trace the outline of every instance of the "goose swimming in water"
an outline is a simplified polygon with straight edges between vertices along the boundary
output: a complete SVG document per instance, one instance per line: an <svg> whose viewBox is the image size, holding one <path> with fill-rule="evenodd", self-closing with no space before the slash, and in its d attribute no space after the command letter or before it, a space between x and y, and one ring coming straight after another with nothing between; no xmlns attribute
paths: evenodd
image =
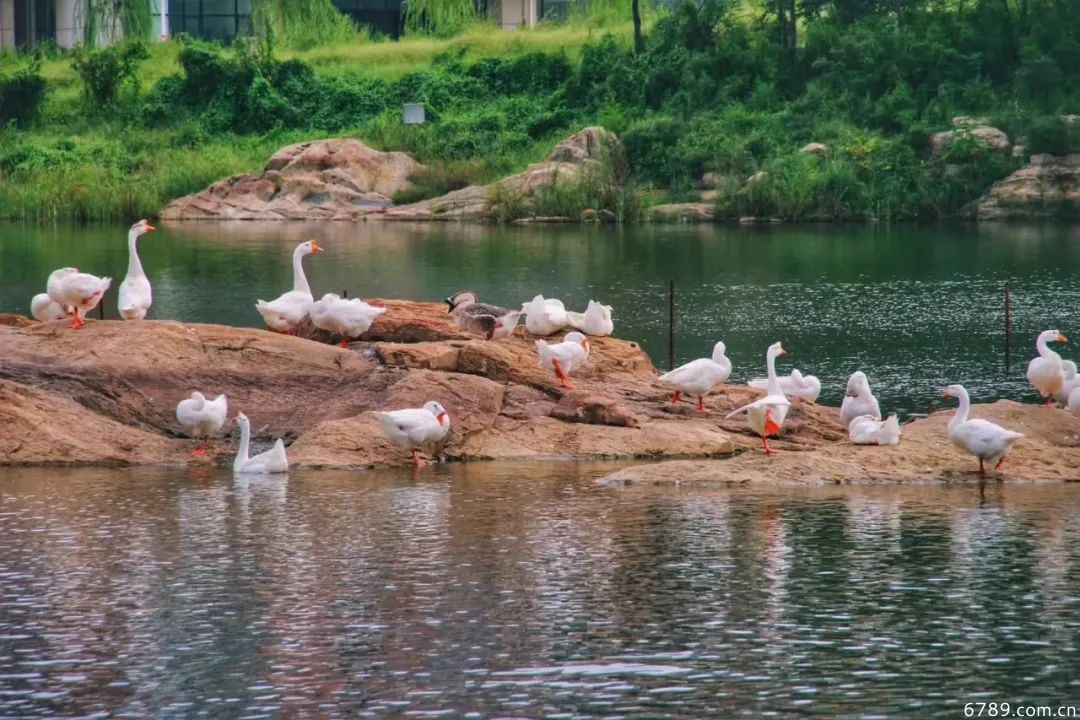
<svg viewBox="0 0 1080 720"><path fill-rule="evenodd" d="M485 336L489 340L505 338L512 334L523 312L522 310L513 310L492 304L480 303L475 292L470 290L462 290L444 299L458 327L464 330Z"/></svg>
<svg viewBox="0 0 1080 720"><path fill-rule="evenodd" d="M244 413L240 412L235 419L241 429L241 437L237 455L234 461L234 475L259 474L274 474L288 472L288 461L285 447L282 439L278 438L271 449L255 456L249 456L250 438L250 421Z"/></svg>

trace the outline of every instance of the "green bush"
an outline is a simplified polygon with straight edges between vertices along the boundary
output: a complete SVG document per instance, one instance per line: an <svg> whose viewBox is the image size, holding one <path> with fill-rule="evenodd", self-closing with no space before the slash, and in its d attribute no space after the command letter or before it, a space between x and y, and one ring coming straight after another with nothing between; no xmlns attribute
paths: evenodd
<svg viewBox="0 0 1080 720"><path fill-rule="evenodd" d="M35 61L9 74L0 74L0 125L12 121L21 126L29 124L37 115L46 95L47 85L40 72L40 62Z"/></svg>
<svg viewBox="0 0 1080 720"><path fill-rule="evenodd" d="M1061 116L1039 117L1032 121L1027 130L1028 149L1029 153L1046 153L1056 155L1064 155L1072 153L1080 153L1080 121L1068 121Z"/></svg>
<svg viewBox="0 0 1080 720"><path fill-rule="evenodd" d="M82 80L84 97L88 104L100 108L113 105L118 100L120 89L126 84L134 84L139 64L150 55L145 43L134 41L99 49L88 49L79 45L73 52L71 65Z"/></svg>

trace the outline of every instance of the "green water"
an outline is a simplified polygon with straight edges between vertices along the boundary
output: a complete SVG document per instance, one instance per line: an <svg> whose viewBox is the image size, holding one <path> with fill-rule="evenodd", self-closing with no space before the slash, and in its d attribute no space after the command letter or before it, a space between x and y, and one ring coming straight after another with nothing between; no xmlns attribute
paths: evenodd
<svg viewBox="0 0 1080 720"><path fill-rule="evenodd" d="M962 718L967 702L1008 702L1014 707L1080 705L1080 485L907 486L766 490L615 488L596 484L604 465L571 463L484 463L406 472L292 472L288 478L235 481L225 473L156 469L0 470L0 717L262 718L796 718Z"/></svg>
<svg viewBox="0 0 1080 720"><path fill-rule="evenodd" d="M733 381L764 375L764 348L779 338L790 351L779 371L797 367L822 378L824 402L838 403L846 377L857 368L868 372L885 411L925 412L943 385L961 381L979 402L998 398L1033 399L1022 376L1038 330L1053 328L1080 338L1076 308L1080 302L1080 226L830 226L765 228L707 227L584 228L576 227L504 228L456 225L369 224L188 224L160 230L141 241L142 255L156 295L151 317L255 326L260 322L253 301L275 297L291 286L290 252L296 243L314 236L327 251L306 261L314 293L347 290L351 296L438 300L461 288L476 289L483 300L514 306L538 293L563 299L569 308L583 309L590 297L614 306L617 336L641 342L660 367L667 366L667 281L677 283L677 361L707 355L716 339L724 339L734 364ZM27 313L31 295L43 291L48 272L66 264L116 279L105 303L108 317L116 317L115 287L126 271L125 227L46 227L0 224L0 310ZM1011 373L1004 372L1004 281L1013 281L1014 352Z"/></svg>

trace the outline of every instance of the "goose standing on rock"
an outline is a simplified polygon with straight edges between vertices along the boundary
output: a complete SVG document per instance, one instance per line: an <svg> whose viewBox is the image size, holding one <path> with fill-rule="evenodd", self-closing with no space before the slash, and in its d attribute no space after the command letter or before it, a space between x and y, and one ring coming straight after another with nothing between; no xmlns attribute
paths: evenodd
<svg viewBox="0 0 1080 720"><path fill-rule="evenodd" d="M426 463L417 455L421 447L441 441L450 430L450 419L444 407L436 401L428 401L422 408L373 413L381 425L383 430L390 440L397 445L411 450L412 461L415 466L420 467Z"/></svg>
<svg viewBox="0 0 1080 720"><path fill-rule="evenodd" d="M567 312L567 318L569 325L589 336L608 336L612 334L614 329L611 306L605 305L590 299L585 313Z"/></svg>
<svg viewBox="0 0 1080 720"><path fill-rule="evenodd" d="M51 299L48 293L41 293L34 296L31 301L31 315L40 322L46 322L65 319L69 314L69 311Z"/></svg>
<svg viewBox="0 0 1080 720"><path fill-rule="evenodd" d="M658 381L675 389L671 402L672 406L679 403L681 394L698 397L698 410L704 413L705 409L703 398L718 385L727 381L731 374L732 363L726 356L726 345L720 340L714 346L711 358L699 358L659 376Z"/></svg>
<svg viewBox="0 0 1080 720"><path fill-rule="evenodd" d="M279 438L271 449L253 457L249 456L250 440L250 421L244 413L240 412L235 419L241 429L241 436L240 443L233 467L234 475L259 474L274 474L288 472L288 460L283 440Z"/></svg>
<svg viewBox="0 0 1080 720"><path fill-rule="evenodd" d="M51 300L61 307L69 308L69 314L73 315L71 329L78 329L85 324L84 316L99 304L111 283L111 278L103 278L79 272L77 268L61 268L50 274L47 285L47 293Z"/></svg>
<svg viewBox="0 0 1080 720"><path fill-rule="evenodd" d="M292 290L269 302L259 299L255 306L270 330L285 333L295 333L308 314L311 304L315 302L303 268L302 261L305 256L324 252L314 239L298 245L294 250L292 260L294 284Z"/></svg>
<svg viewBox="0 0 1080 720"><path fill-rule="evenodd" d="M359 299L344 299L333 293L327 293L318 301L313 302L310 307L309 314L315 327L340 336L340 348L348 348L348 340L359 336L368 330L377 317L386 312L386 308L373 306Z"/></svg>
<svg viewBox="0 0 1080 720"><path fill-rule="evenodd" d="M462 290L445 299L457 326L461 329L485 336L489 340L505 338L512 334L523 312L522 310L513 310L495 305L479 302L475 292L468 290Z"/></svg>
<svg viewBox="0 0 1080 720"><path fill-rule="evenodd" d="M1078 376L1078 369L1076 363L1071 360L1063 360L1063 383L1061 388L1054 396L1055 400L1063 407L1067 406L1073 390L1080 386L1080 376Z"/></svg>
<svg viewBox="0 0 1080 720"><path fill-rule="evenodd" d="M176 408L176 416L181 425L185 428L192 437L202 437L202 444L193 449L191 453L193 457L201 457L206 455L209 444L209 436L222 428L227 420L227 397L223 394L219 395L212 401L208 401L201 392L196 391L191 393L190 398L180 401Z"/></svg>
<svg viewBox="0 0 1080 720"><path fill-rule="evenodd" d="M552 370L559 380L563 388L570 389L575 389L568 381L568 375L586 362L589 354L589 341L581 332L569 332L561 343L550 344L543 340L537 340L536 344L541 365Z"/></svg>
<svg viewBox="0 0 1080 720"><path fill-rule="evenodd" d="M1024 436L1020 433L1007 430L996 424L986 420L968 418L970 405L969 395L963 386L956 384L947 387L943 393L943 397L953 397L960 401L954 416L948 425L948 434L951 441L959 447L976 456L979 460L979 476L985 475L985 462L993 463L995 472L999 470L1011 448L1013 443Z"/></svg>
<svg viewBox="0 0 1080 720"><path fill-rule="evenodd" d="M761 437L765 453L770 456L775 452L768 447L767 437L779 433L790 407L790 402L782 391L775 369L776 358L787 353L780 342L776 342L767 349L767 373L768 383L766 395L734 411L727 416L729 419L740 413L746 412L748 426Z"/></svg>
<svg viewBox="0 0 1080 720"><path fill-rule="evenodd" d="M901 435L900 425L897 414L892 414L884 421L878 420L868 415L859 416L853 419L849 426L849 439L853 444L862 445L898 445Z"/></svg>
<svg viewBox="0 0 1080 720"><path fill-rule="evenodd" d="M1063 363L1060 355L1048 348L1047 343L1052 342L1066 343L1066 338L1057 330L1047 330L1039 334L1036 341L1036 347L1039 353L1039 357L1032 359L1029 364L1026 375L1030 383L1046 401L1046 405L1050 406L1056 393L1060 391L1065 380Z"/></svg>
<svg viewBox="0 0 1080 720"><path fill-rule="evenodd" d="M532 335L548 336L560 331L568 325L569 321L563 302L556 299L546 299L538 293L531 302L523 303L522 309L526 316L526 328Z"/></svg>
<svg viewBox="0 0 1080 720"><path fill-rule="evenodd" d="M138 254L137 243L139 237L156 229L145 219L141 219L130 228L128 235L129 267L126 275L119 288L118 308L121 318L125 320L139 320L144 319L152 303L152 290Z"/></svg>
<svg viewBox="0 0 1080 720"><path fill-rule="evenodd" d="M780 386L786 396L790 397L794 396L810 402L816 402L821 390L820 380L816 376L810 375L805 376L797 369L793 369L788 376L779 378ZM747 384L754 389L767 390L768 382L766 378L751 379Z"/></svg>
<svg viewBox="0 0 1080 720"><path fill-rule="evenodd" d="M846 393L841 406L841 421L845 429L849 429L851 422L857 417L867 415L878 421L882 420L878 401L872 392L866 374L861 371L857 371L850 376L847 384Z"/></svg>

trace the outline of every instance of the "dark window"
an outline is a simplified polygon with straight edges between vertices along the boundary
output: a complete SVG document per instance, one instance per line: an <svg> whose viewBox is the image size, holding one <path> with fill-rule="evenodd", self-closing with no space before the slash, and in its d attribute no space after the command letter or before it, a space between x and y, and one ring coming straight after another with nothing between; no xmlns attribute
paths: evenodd
<svg viewBox="0 0 1080 720"><path fill-rule="evenodd" d="M333 4L339 11L353 19L356 23L368 26L376 31L395 38L400 36L403 15L402 0L333 0Z"/></svg>
<svg viewBox="0 0 1080 720"><path fill-rule="evenodd" d="M251 0L170 0L169 11L170 32L174 34L182 32L205 39L229 42L242 35L250 35L252 31L251 12Z"/></svg>

